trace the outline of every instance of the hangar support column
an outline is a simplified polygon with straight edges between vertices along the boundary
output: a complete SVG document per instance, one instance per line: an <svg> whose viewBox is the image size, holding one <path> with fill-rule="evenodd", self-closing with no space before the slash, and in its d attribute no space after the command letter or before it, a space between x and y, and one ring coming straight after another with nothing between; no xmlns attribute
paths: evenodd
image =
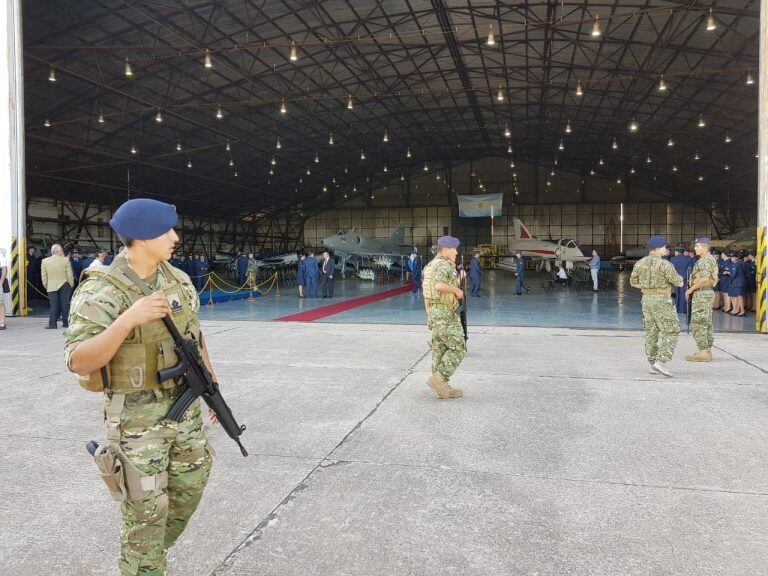
<svg viewBox="0 0 768 576"><path fill-rule="evenodd" d="M0 8L0 250L4 251L7 258L12 305L6 312L13 315L26 315L26 217L24 151L24 120L21 0L7 0Z"/></svg>
<svg viewBox="0 0 768 576"><path fill-rule="evenodd" d="M758 138L758 190L757 239L757 298L756 331L762 333L768 333L768 275L766 270L768 262L768 0L761 0L760 21L759 115Z"/></svg>

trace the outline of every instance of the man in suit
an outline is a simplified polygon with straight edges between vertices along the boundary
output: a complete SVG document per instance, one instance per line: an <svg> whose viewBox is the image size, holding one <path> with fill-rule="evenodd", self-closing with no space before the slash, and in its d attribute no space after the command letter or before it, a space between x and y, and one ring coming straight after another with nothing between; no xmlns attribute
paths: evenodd
<svg viewBox="0 0 768 576"><path fill-rule="evenodd" d="M318 264L313 250L309 250L309 254L304 261L304 278L306 285L304 293L305 298L317 298L318 296L317 284L318 278Z"/></svg>
<svg viewBox="0 0 768 576"><path fill-rule="evenodd" d="M677 273L683 278L684 282L683 286L674 288L674 301L676 305L676 309L678 313L683 313L687 311L687 304L685 294L688 288L687 282L690 264L690 258L684 254L684 247L676 247L674 249L675 255L669 260Z"/></svg>
<svg viewBox="0 0 768 576"><path fill-rule="evenodd" d="M323 255L323 261L321 271L322 297L325 298L333 298L334 279L333 275L335 270L335 260L330 255L329 250L324 250Z"/></svg>
<svg viewBox="0 0 768 576"><path fill-rule="evenodd" d="M244 253L240 253L236 260L236 267L238 279L238 285L240 286L245 285L248 271L248 258Z"/></svg>
<svg viewBox="0 0 768 576"><path fill-rule="evenodd" d="M516 255L517 260L516 265L516 295L522 295L522 290L525 289L526 293L530 292L530 288L524 283L525 273L525 263L522 255L519 251Z"/></svg>
<svg viewBox="0 0 768 576"><path fill-rule="evenodd" d="M57 318L61 315L63 327L68 327L68 322L70 301L74 284L74 278L73 269L68 257L64 255L61 245L55 243L51 248L51 256L42 260L41 271L41 278L49 297L50 307L49 321L47 329L57 329Z"/></svg>
<svg viewBox="0 0 768 576"><path fill-rule="evenodd" d="M476 250L473 254L470 265L469 275L470 281L470 295L473 297L479 297L479 292L481 284L482 268L480 261L480 252Z"/></svg>

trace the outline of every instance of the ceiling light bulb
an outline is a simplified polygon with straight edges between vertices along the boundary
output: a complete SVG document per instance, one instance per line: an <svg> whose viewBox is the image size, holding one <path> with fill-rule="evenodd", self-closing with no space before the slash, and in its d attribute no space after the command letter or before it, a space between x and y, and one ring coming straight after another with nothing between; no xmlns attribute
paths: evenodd
<svg viewBox="0 0 768 576"><path fill-rule="evenodd" d="M701 128L705 127L706 125L706 124L702 114L700 117L698 123L698 127Z"/></svg>
<svg viewBox="0 0 768 576"><path fill-rule="evenodd" d="M601 166L605 165L604 164L604 160L602 156L599 159L598 165L599 164Z"/></svg>
<svg viewBox="0 0 768 576"><path fill-rule="evenodd" d="M125 63L124 72L125 76L129 78L133 77L133 72L132 67L128 59L129 58L125 58Z"/></svg>
<svg viewBox="0 0 768 576"><path fill-rule="evenodd" d="M292 41L289 58L291 62L294 62L298 60L297 47L296 42Z"/></svg>
<svg viewBox="0 0 768 576"><path fill-rule="evenodd" d="M191 159L188 159L187 166L188 169L191 169L192 168L192 164Z"/></svg>
<svg viewBox="0 0 768 576"><path fill-rule="evenodd" d="M580 81L577 81L577 85L575 94L579 97L583 96L583 89L581 84Z"/></svg>
<svg viewBox="0 0 768 576"><path fill-rule="evenodd" d="M130 153L134 155L138 154L137 153L137 150L135 146L136 145L132 145L130 149Z"/></svg>
<svg viewBox="0 0 768 576"><path fill-rule="evenodd" d="M754 78L751 72L751 70L749 70L747 74L746 79L745 81L746 85L752 85L755 83Z"/></svg>
<svg viewBox="0 0 768 576"><path fill-rule="evenodd" d="M282 144L280 139L278 136L276 143L276 149L280 149L282 148Z"/></svg>
<svg viewBox="0 0 768 576"><path fill-rule="evenodd" d="M309 167L307 167L306 170L306 175L311 175L311 171Z"/></svg>
<svg viewBox="0 0 768 576"><path fill-rule="evenodd" d="M403 174L401 174L400 179L402 181L406 180L405 179Z"/></svg>
<svg viewBox="0 0 768 576"><path fill-rule="evenodd" d="M646 162L647 164L651 164L652 162L650 155L647 155Z"/></svg>
<svg viewBox="0 0 768 576"><path fill-rule="evenodd" d="M216 118L220 120L224 117L222 108L219 106L218 108L217 106L216 117Z"/></svg>
<svg viewBox="0 0 768 576"><path fill-rule="evenodd" d="M271 159L270 163L272 166L276 165L276 159L274 155L273 155Z"/></svg>
<svg viewBox="0 0 768 576"><path fill-rule="evenodd" d="M672 136L670 135L668 139L667 145L668 147L672 147L674 146L674 142Z"/></svg>
<svg viewBox="0 0 768 576"><path fill-rule="evenodd" d="M569 119L566 124L565 131L566 134L571 134L572 130L572 129L570 121Z"/></svg>
<svg viewBox="0 0 768 576"><path fill-rule="evenodd" d="M314 161L315 163L319 163L319 155L317 152L315 158L314 156Z"/></svg>
<svg viewBox="0 0 768 576"><path fill-rule="evenodd" d="M727 171L731 170L730 169L729 163L728 165L727 162L724 166L724 170Z"/></svg>
<svg viewBox="0 0 768 576"><path fill-rule="evenodd" d="M409 158L409 160L412 156L410 149L410 147L408 147L406 153L406 158Z"/></svg>
<svg viewBox="0 0 768 576"><path fill-rule="evenodd" d="M630 174L634 175L636 171L635 170L633 166L630 169Z"/></svg>
<svg viewBox="0 0 768 576"><path fill-rule="evenodd" d="M383 170L384 172L388 172L388 168L386 164L384 164Z"/></svg>
<svg viewBox="0 0 768 576"><path fill-rule="evenodd" d="M383 136L383 142L387 143L388 141L389 143L389 139L387 130L385 130Z"/></svg>
<svg viewBox="0 0 768 576"><path fill-rule="evenodd" d="M595 18L592 29L591 34L592 37L597 37L601 36L601 30L599 20L599 15L596 15Z"/></svg>
<svg viewBox="0 0 768 576"><path fill-rule="evenodd" d="M510 168L514 169L516 166L514 161L511 161L510 164Z"/></svg>
<svg viewBox="0 0 768 576"><path fill-rule="evenodd" d="M561 139L559 144L558 146L558 150L562 151L566 148L564 148L564 143L562 139Z"/></svg>
<svg viewBox="0 0 768 576"><path fill-rule="evenodd" d="M50 127L51 125L49 118L46 118L44 122L44 126L46 127Z"/></svg>
<svg viewBox="0 0 768 576"><path fill-rule="evenodd" d="M158 110L155 117L155 122L159 124L163 122L163 117L161 112L159 108Z"/></svg>
<svg viewBox="0 0 768 576"><path fill-rule="evenodd" d="M593 169L590 170L590 175L594 176L595 174L595 170Z"/></svg>
<svg viewBox="0 0 768 576"><path fill-rule="evenodd" d="M678 167L675 165L672 166L672 171L674 172L678 172Z"/></svg>
<svg viewBox="0 0 768 576"><path fill-rule="evenodd" d="M510 138L511 136L511 131L507 124L505 124L505 128L504 135L506 138Z"/></svg>
<svg viewBox="0 0 768 576"><path fill-rule="evenodd" d="M551 186L551 181L547 180L546 182L546 186L549 187Z"/></svg>
<svg viewBox="0 0 768 576"><path fill-rule="evenodd" d="M423 171L427 172L429 171L428 164L425 162L423 169Z"/></svg>
<svg viewBox="0 0 768 576"><path fill-rule="evenodd" d="M55 72L55 68L52 66L50 70L48 78L49 82L55 83L57 79L56 78Z"/></svg>
<svg viewBox="0 0 768 576"><path fill-rule="evenodd" d="M285 100L284 98L281 98L281 102L279 111L280 111L281 114L285 114L287 113L287 109L286 105Z"/></svg>
<svg viewBox="0 0 768 576"><path fill-rule="evenodd" d="M658 91L663 92L667 91L667 85L664 79L663 75L661 75L660 78L658 86Z"/></svg>
<svg viewBox="0 0 768 576"><path fill-rule="evenodd" d="M360 160L365 160L366 158L364 151L361 148Z"/></svg>
<svg viewBox="0 0 768 576"><path fill-rule="evenodd" d="M638 131L639 130L639 126L637 122L633 117L628 126L628 128L629 132L634 133Z"/></svg>
<svg viewBox="0 0 768 576"><path fill-rule="evenodd" d="M499 88L497 94L497 101L502 102L504 101L504 94L502 85L500 83Z"/></svg>
<svg viewBox="0 0 768 576"><path fill-rule="evenodd" d="M273 176L274 175L274 171L271 167L269 171L270 172L268 172L270 176Z"/></svg>
<svg viewBox="0 0 768 576"><path fill-rule="evenodd" d="M204 63L204 67L207 69L212 69L213 67L211 54L209 49L205 49Z"/></svg>
<svg viewBox="0 0 768 576"><path fill-rule="evenodd" d="M699 161L700 159L700 154L699 156L698 152L695 152L693 159L695 161Z"/></svg>
<svg viewBox="0 0 768 576"><path fill-rule="evenodd" d="M233 158L230 157L229 162L229 166L234 166L235 164Z"/></svg>
<svg viewBox="0 0 768 576"><path fill-rule="evenodd" d="M508 154L512 154L513 152L512 146L510 145L507 150Z"/></svg>
<svg viewBox="0 0 768 576"><path fill-rule="evenodd" d="M98 118L98 123L102 124L105 123L105 119L103 114L100 110Z"/></svg>
<svg viewBox="0 0 768 576"><path fill-rule="evenodd" d="M183 147L182 148L182 144L180 140L178 140L176 146L176 150L178 151L182 151Z"/></svg>
<svg viewBox="0 0 768 576"><path fill-rule="evenodd" d="M614 138L611 146L613 150L618 150L619 147L617 142L616 138Z"/></svg>
<svg viewBox="0 0 768 576"><path fill-rule="evenodd" d="M239 175L239 173L236 169L234 172L234 177L238 177Z"/></svg>
<svg viewBox="0 0 768 576"><path fill-rule="evenodd" d="M228 138L226 142L225 149L227 151L231 151L231 144L229 139Z"/></svg>
<svg viewBox="0 0 768 576"><path fill-rule="evenodd" d="M621 183L622 185L622 181L620 177L618 178L617 179L616 183L620 185Z"/></svg>
<svg viewBox="0 0 768 576"><path fill-rule="evenodd" d="M347 107L348 110L352 110L353 108L353 100L351 92L348 96Z"/></svg>
<svg viewBox="0 0 768 576"><path fill-rule="evenodd" d="M493 29L493 24L489 24L489 30L487 38L486 43L487 46L491 47L495 46L495 39Z"/></svg>
<svg viewBox="0 0 768 576"><path fill-rule="evenodd" d="M329 133L329 137L328 142L329 145L333 145L334 143L334 141L332 133Z"/></svg>
<svg viewBox="0 0 768 576"><path fill-rule="evenodd" d="M551 170L550 176L555 176L555 171L553 170Z"/></svg>
<svg viewBox="0 0 768 576"><path fill-rule="evenodd" d="M707 21L706 30L709 31L714 31L716 28L716 24L713 13L713 9L710 7L708 16Z"/></svg>
<svg viewBox="0 0 768 576"><path fill-rule="evenodd" d="M704 181L704 177L703 175L699 175L698 180L698 181L702 182Z"/></svg>
<svg viewBox="0 0 768 576"><path fill-rule="evenodd" d="M726 133L724 140L725 143L727 144L732 142L732 139L728 133Z"/></svg>

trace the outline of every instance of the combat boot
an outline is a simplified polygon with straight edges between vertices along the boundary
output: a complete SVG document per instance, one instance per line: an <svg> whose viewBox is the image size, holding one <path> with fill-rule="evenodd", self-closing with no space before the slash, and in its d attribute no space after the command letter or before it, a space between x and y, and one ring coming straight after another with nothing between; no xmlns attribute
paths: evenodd
<svg viewBox="0 0 768 576"><path fill-rule="evenodd" d="M669 369L666 362L661 362L657 360L652 366L657 372L666 377L672 377L673 373Z"/></svg>
<svg viewBox="0 0 768 576"><path fill-rule="evenodd" d="M686 356L686 360L692 362L710 362L713 358L711 350L707 349L708 350L701 350L691 355Z"/></svg>
<svg viewBox="0 0 768 576"><path fill-rule="evenodd" d="M463 392L461 389L453 388L446 380L446 384L450 392L450 397L453 398L457 398L463 396Z"/></svg>
<svg viewBox="0 0 768 576"><path fill-rule="evenodd" d="M451 390L441 373L433 373L427 380L427 384L435 391L440 399L446 399L451 398Z"/></svg>

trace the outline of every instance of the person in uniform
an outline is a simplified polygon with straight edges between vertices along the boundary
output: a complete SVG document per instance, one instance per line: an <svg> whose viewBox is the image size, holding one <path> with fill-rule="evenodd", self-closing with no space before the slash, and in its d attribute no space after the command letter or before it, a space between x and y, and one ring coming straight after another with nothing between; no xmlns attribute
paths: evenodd
<svg viewBox="0 0 768 576"><path fill-rule="evenodd" d="M411 276L412 288L411 292L415 294L420 292L423 278L423 273L422 260L415 246L410 257L411 265Z"/></svg>
<svg viewBox="0 0 768 576"><path fill-rule="evenodd" d="M305 293L305 298L318 298L318 274L319 272L318 263L315 257L314 251L310 249L304 265L305 267L305 280L306 284Z"/></svg>
<svg viewBox="0 0 768 576"><path fill-rule="evenodd" d="M516 295L522 295L522 290L525 289L527 294L530 292L530 288L526 285L524 281L525 277L525 262L522 255L519 251L516 255Z"/></svg>
<svg viewBox="0 0 768 576"><path fill-rule="evenodd" d="M248 265L248 259L244 253L240 253L237 257L236 262L236 269L238 281L238 285L242 286L246 284Z"/></svg>
<svg viewBox="0 0 768 576"><path fill-rule="evenodd" d="M690 284L685 293L685 299L691 301L691 330L698 349L697 353L686 356L686 361L697 362L708 362L712 360L713 330L713 313L714 289L718 281L718 266L716 260L710 253L711 238L703 236L695 239L695 251L699 258L690 274Z"/></svg>
<svg viewBox="0 0 768 576"><path fill-rule="evenodd" d="M303 250L298 253L297 276L296 281L298 288L299 298L302 299L304 298L304 288L306 284L305 266L306 254Z"/></svg>
<svg viewBox="0 0 768 576"><path fill-rule="evenodd" d="M73 288L75 288L79 285L81 274L84 269L84 265L80 253L78 249L73 249L70 256L70 264L72 268L73 273L74 283Z"/></svg>
<svg viewBox="0 0 768 576"><path fill-rule="evenodd" d="M756 308L757 273L755 256L754 252L749 251L745 259L748 266L747 271L747 301L746 306L750 311L755 312Z"/></svg>
<svg viewBox="0 0 768 576"><path fill-rule="evenodd" d="M423 269L423 283L422 287L428 327L431 331L432 373L426 382L437 394L440 399L456 398L462 396L463 392L450 386L449 381L466 354L466 344L461 323L456 311L459 302L465 295L459 287L460 278L455 266L457 251L460 242L456 237L444 236L438 239L436 257Z"/></svg>
<svg viewBox="0 0 768 576"><path fill-rule="evenodd" d="M479 297L479 291L481 286L482 268L480 261L480 252L475 249L470 264L469 279L470 277L470 295L473 297Z"/></svg>
<svg viewBox="0 0 768 576"><path fill-rule="evenodd" d="M653 236L648 241L649 255L638 261L633 268L630 280L631 286L642 290L642 309L645 333L645 348L648 361L651 367L651 373L657 373L669 377L674 376L666 364L672 359L679 335L680 323L671 296L673 287L681 287L684 281L669 261L663 259L663 255L667 253L666 240L660 236Z"/></svg>
<svg viewBox="0 0 768 576"><path fill-rule="evenodd" d="M748 266L742 259L742 253L734 251L731 255L731 272L728 293L732 303L732 307L731 314L735 316L745 316L745 300L747 285Z"/></svg>
<svg viewBox="0 0 768 576"><path fill-rule="evenodd" d="M198 269L197 267L198 275L198 289L197 287L198 292L202 291L205 287L208 282L209 276L211 269L210 263L206 257L205 254L201 254L198 263Z"/></svg>
<svg viewBox="0 0 768 576"><path fill-rule="evenodd" d="M722 251L718 263L718 289L721 299L723 312L730 312L732 308L732 304L728 292L730 281L731 266L728 252Z"/></svg>
<svg viewBox="0 0 768 576"><path fill-rule="evenodd" d="M684 314L687 310L686 298L685 294L688 287L687 285L688 271L690 264L690 258L684 254L685 248L677 246L674 250L675 255L669 260L676 272L683 278L684 282L683 287L675 287L674 292L674 298L677 312Z"/></svg>
<svg viewBox="0 0 768 576"><path fill-rule="evenodd" d="M114 476L123 478L127 492L121 497L122 523L119 568L123 576L166 575L166 553L183 531L200 502L213 463L213 452L205 436L199 401L193 403L179 422L164 418L181 392L182 379L157 382L157 370L177 363L171 336L161 319L170 316L183 336L195 340L208 370L216 380L198 320L199 300L189 276L168 264L178 237L174 229L178 219L174 206L150 199L140 198L127 201L113 215L110 225L127 247L105 272L91 272L74 296L69 330L65 332L65 357L68 368L77 374L80 385L91 391L103 391L108 445L122 466L114 468ZM145 282L155 293L143 297L137 282Z"/></svg>

